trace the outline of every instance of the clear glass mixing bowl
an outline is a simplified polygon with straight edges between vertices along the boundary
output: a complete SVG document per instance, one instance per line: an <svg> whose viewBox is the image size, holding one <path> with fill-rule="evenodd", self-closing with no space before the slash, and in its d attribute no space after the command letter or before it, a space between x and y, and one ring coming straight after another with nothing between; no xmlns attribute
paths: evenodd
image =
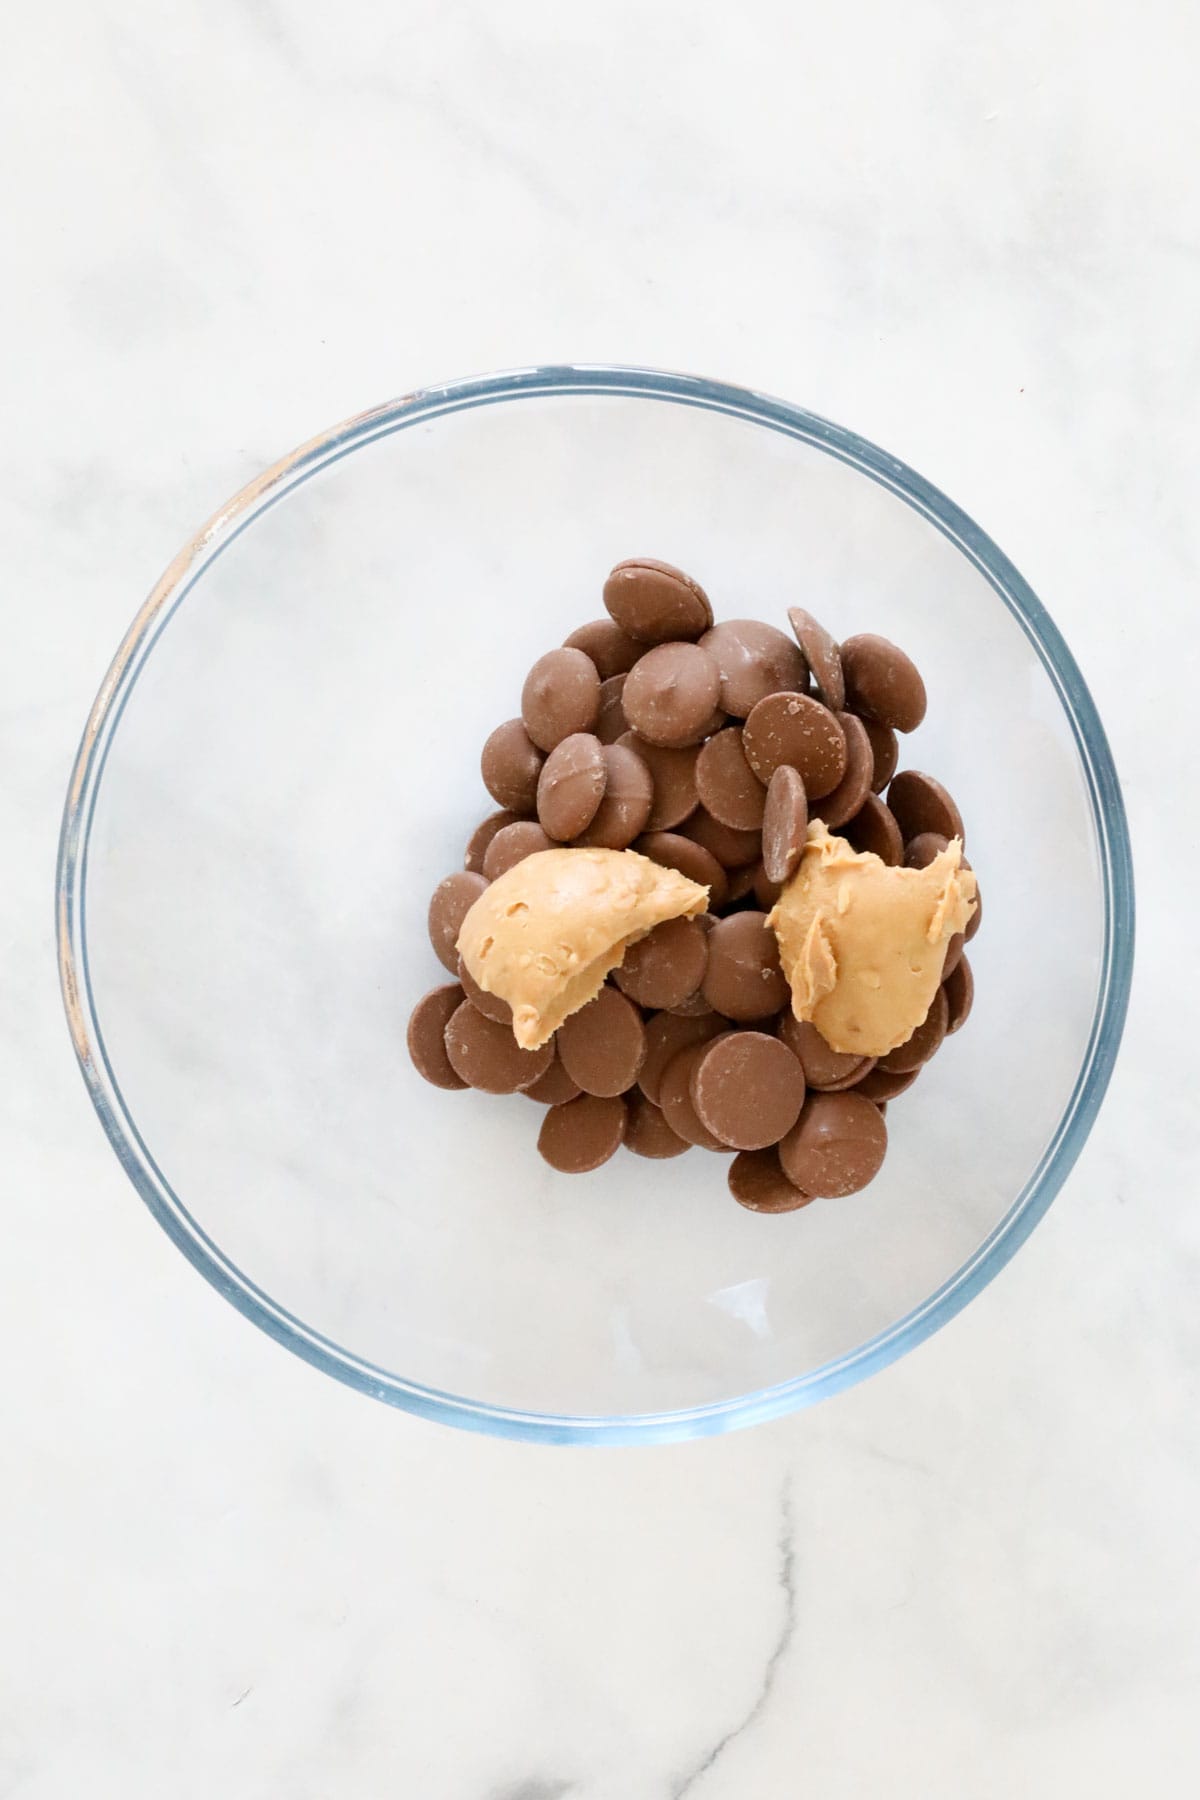
<svg viewBox="0 0 1200 1800"><path fill-rule="evenodd" d="M476 1430L552 1441L659 1441L721 1431L810 1403L885 1365L956 1313L1013 1254L1063 1183L1101 1103L1122 1028L1133 956L1133 887L1125 817L1104 731L1074 661L1044 609L994 544L948 500L892 457L800 408L706 380L609 366L525 370L416 392L330 431L275 466L224 507L171 564L121 646L88 722L67 799L58 882L59 949L69 1025L94 1105L135 1187L192 1263L250 1319L318 1367L396 1406ZM987 915L972 952L978 998L969 1024L891 1114L886 1169L863 1194L777 1218L746 1214L727 1196L724 1161L698 1152L661 1165L623 1154L589 1178L557 1177L537 1157L534 1103L429 1089L407 1064L403 1030L413 1000L443 977L425 938L427 896L490 803L478 779L478 747L491 725L514 713L528 664L601 608L603 574L630 554L658 555L696 574L722 615L783 620L788 604L804 604L840 635L873 629L903 644L925 673L931 708L902 761L941 775L961 804Z"/></svg>

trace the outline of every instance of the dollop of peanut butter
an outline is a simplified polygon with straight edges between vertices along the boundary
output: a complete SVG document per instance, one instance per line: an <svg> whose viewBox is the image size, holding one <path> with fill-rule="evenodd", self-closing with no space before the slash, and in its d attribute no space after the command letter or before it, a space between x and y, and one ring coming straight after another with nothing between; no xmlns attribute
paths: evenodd
<svg viewBox="0 0 1200 1800"><path fill-rule="evenodd" d="M813 1023L834 1051L880 1057L905 1042L926 1017L940 983L948 942L967 925L977 902L975 874L962 867L962 843L957 838L924 868L888 867L876 854L860 854L818 820L810 826L800 864L768 917L779 942L782 967L791 987L795 1017Z"/></svg>
<svg viewBox="0 0 1200 1800"><path fill-rule="evenodd" d="M456 946L470 974L483 990L509 1002L516 1040L525 1050L541 1047L565 1019L596 996L610 971L622 962L626 948L666 920L705 912L709 890L633 851L566 847L533 853L501 875L472 905L460 929Z"/></svg>

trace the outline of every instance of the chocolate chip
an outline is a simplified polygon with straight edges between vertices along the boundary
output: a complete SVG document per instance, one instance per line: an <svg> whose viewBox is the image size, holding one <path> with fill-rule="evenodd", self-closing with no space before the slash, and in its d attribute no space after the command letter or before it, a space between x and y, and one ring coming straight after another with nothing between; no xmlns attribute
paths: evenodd
<svg viewBox="0 0 1200 1800"><path fill-rule="evenodd" d="M669 1062L659 1081L659 1099L664 1118L672 1130L685 1141L698 1147L719 1151L727 1148L699 1119L692 1101L690 1087L692 1073L696 1062L708 1046L700 1044L683 1049Z"/></svg>
<svg viewBox="0 0 1200 1800"><path fill-rule="evenodd" d="M636 1090L628 1097L625 1147L634 1153L655 1160L672 1158L685 1152L690 1146L669 1125L660 1109Z"/></svg>
<svg viewBox="0 0 1200 1800"><path fill-rule="evenodd" d="M790 1009L781 1014L777 1026L778 1036L799 1060L805 1073L807 1085L817 1091L839 1091L855 1086L875 1065L875 1058L836 1052L830 1047L814 1024L797 1020Z"/></svg>
<svg viewBox="0 0 1200 1800"><path fill-rule="evenodd" d="M713 623L712 609L706 595L696 582L674 566L651 558L631 558L615 566L605 583L603 596L606 609L619 626L631 636L644 643L698 639Z"/></svg>
<svg viewBox="0 0 1200 1800"><path fill-rule="evenodd" d="M663 922L627 949L622 964L614 973L614 980L623 993L640 1006L655 1009L669 1009L685 1003L700 987L706 969L708 952L706 934L692 919L674 918Z"/></svg>
<svg viewBox="0 0 1200 1800"><path fill-rule="evenodd" d="M924 869L949 846L949 838L937 832L921 832L905 845L904 866L916 869Z"/></svg>
<svg viewBox="0 0 1200 1800"><path fill-rule="evenodd" d="M653 831L638 839L634 846L635 850L662 866L674 869L709 890L709 909L719 908L725 904L728 884L725 871L711 851L687 837L668 831Z"/></svg>
<svg viewBox="0 0 1200 1800"><path fill-rule="evenodd" d="M702 648L692 643L675 642L661 644L645 653L628 673L621 703L629 724L642 737L652 743L668 747L679 747L696 743L705 736L717 704L720 680L716 664Z"/></svg>
<svg viewBox="0 0 1200 1800"><path fill-rule="evenodd" d="M854 1091L878 1105L894 1098L906 1091L916 1081L920 1069L904 1074L891 1074L875 1066L856 1084Z"/></svg>
<svg viewBox="0 0 1200 1800"><path fill-rule="evenodd" d="M530 855L553 848L553 841L536 821L525 820L509 825L500 830L491 841L484 858L484 875L490 883Z"/></svg>
<svg viewBox="0 0 1200 1800"><path fill-rule="evenodd" d="M517 1092L529 1086L546 1072L554 1055L553 1040L536 1050L525 1050L518 1045L510 1028L486 1017L465 1000L449 1019L445 1034L446 1051L451 1066L459 1077L474 1089L496 1094Z"/></svg>
<svg viewBox="0 0 1200 1800"><path fill-rule="evenodd" d="M589 1172L601 1166L613 1156L622 1142L626 1127L626 1108L621 1098L605 1098L583 1094L565 1104L551 1106L544 1118L538 1135L538 1150L546 1162L559 1172L573 1174Z"/></svg>
<svg viewBox="0 0 1200 1800"><path fill-rule="evenodd" d="M575 837L590 824L603 798L607 781L607 768L600 740L593 734L575 733L562 740L549 755L540 774L537 795L538 818L543 829L550 838L564 843Z"/></svg>
<svg viewBox="0 0 1200 1800"><path fill-rule="evenodd" d="M696 786L699 797L712 817L720 823L739 831L756 831L762 828L767 793L748 763L743 746L741 727L728 727L711 736L700 750L695 765Z"/></svg>
<svg viewBox="0 0 1200 1800"><path fill-rule="evenodd" d="M544 758L529 737L521 719L512 719L498 726L486 739L481 755L481 772L485 787L498 804L519 814L528 815L535 811L538 780Z"/></svg>
<svg viewBox="0 0 1200 1800"><path fill-rule="evenodd" d="M779 1160L784 1173L804 1192L815 1196L840 1197L864 1188L880 1170L887 1148L887 1127L877 1109L859 1091L812 1095L806 1102L799 1120L779 1145Z"/></svg>
<svg viewBox="0 0 1200 1800"><path fill-rule="evenodd" d="M833 791L815 804L814 810L824 821L829 831L834 832L856 815L870 794L874 763L870 741L862 721L855 714L843 713L838 717L847 747L847 767L841 781Z"/></svg>
<svg viewBox="0 0 1200 1800"><path fill-rule="evenodd" d="M611 617L591 621L579 627L564 640L564 647L579 649L589 656L603 682L614 676L628 672L644 651L644 645L629 635Z"/></svg>
<svg viewBox="0 0 1200 1800"><path fill-rule="evenodd" d="M879 1059L878 1066L888 1074L905 1074L917 1070L930 1060L940 1047L947 1033L949 1018L949 1009L946 990L939 986L925 1018L915 1029L906 1042Z"/></svg>
<svg viewBox="0 0 1200 1800"><path fill-rule="evenodd" d="M556 1056L543 1076L522 1091L526 1098L547 1106L563 1105L579 1096L581 1090L568 1074Z"/></svg>
<svg viewBox="0 0 1200 1800"><path fill-rule="evenodd" d="M760 909L769 913L779 899L783 884L771 879L767 873L764 864L760 863L753 871L753 890Z"/></svg>
<svg viewBox="0 0 1200 1800"><path fill-rule="evenodd" d="M732 620L715 625L701 640L701 646L711 655L720 672L720 705L725 712L744 719L764 697L782 691L803 692L807 686L807 668L797 646L781 631L758 620Z"/></svg>
<svg viewBox="0 0 1200 1800"><path fill-rule="evenodd" d="M568 646L545 653L532 667L522 689L521 717L529 738L541 750L550 751L566 737L574 733L591 731L597 720L600 700L600 678L595 665L583 651Z"/></svg>
<svg viewBox="0 0 1200 1800"><path fill-rule="evenodd" d="M703 1126L726 1145L739 1150L757 1150L777 1143L795 1124L804 1101L805 1081L800 1063L781 1040L758 1030L725 1033L699 1053L690 1075L690 1095L696 1114Z"/></svg>
<svg viewBox="0 0 1200 1800"><path fill-rule="evenodd" d="M697 990L680 1003L668 1010L673 1016L690 1017L700 1017L713 1014L713 1009L701 990Z"/></svg>
<svg viewBox="0 0 1200 1800"><path fill-rule="evenodd" d="M748 910L718 921L708 935L708 963L701 991L716 1011L733 1020L749 1023L778 1013L788 996L788 986L780 966L778 945L764 913Z"/></svg>
<svg viewBox="0 0 1200 1800"><path fill-rule="evenodd" d="M730 1192L740 1205L754 1212L766 1214L781 1214L796 1210L810 1203L812 1197L800 1191L784 1174L777 1150L772 1147L766 1149L740 1152L733 1160L729 1170L728 1181Z"/></svg>
<svg viewBox="0 0 1200 1800"><path fill-rule="evenodd" d="M888 866L898 866L902 863L904 844L901 830L886 804L873 793L868 795L858 813L843 826L840 834L861 854L876 854Z"/></svg>
<svg viewBox="0 0 1200 1800"><path fill-rule="evenodd" d="M419 1074L434 1086L448 1090L460 1090L469 1085L453 1069L446 1053L445 1031L451 1017L464 1000L463 990L456 982L434 988L419 1000L411 1015L407 1029L407 1048L413 1064Z"/></svg>
<svg viewBox="0 0 1200 1800"><path fill-rule="evenodd" d="M558 1055L568 1074L586 1094L609 1097L621 1094L635 1082L645 1055L645 1032L639 1008L616 989L606 986L583 1008L569 1016L557 1030Z"/></svg>
<svg viewBox="0 0 1200 1800"><path fill-rule="evenodd" d="M948 839L955 837L963 839L963 824L960 812L947 790L932 777L914 770L903 770L894 777L887 791L887 803L899 826L906 841L931 833L936 833Z"/></svg>
<svg viewBox="0 0 1200 1800"><path fill-rule="evenodd" d="M941 978L943 983L953 974L961 960L965 949L965 934L960 932L952 936L948 942L944 959Z"/></svg>
<svg viewBox="0 0 1200 1800"><path fill-rule="evenodd" d="M845 703L845 689L839 650L836 642L831 635L810 613L799 607L788 608L788 618L812 678L818 698L833 711L841 712Z"/></svg>
<svg viewBox="0 0 1200 1800"><path fill-rule="evenodd" d="M846 739L835 715L817 700L797 693L777 693L760 700L745 722L743 743L750 765L763 783L767 784L776 769L785 763L797 769L802 776L810 805L836 788L847 769Z"/></svg>
<svg viewBox="0 0 1200 1800"><path fill-rule="evenodd" d="M460 954L457 963L458 979L467 1000L486 1017L512 1029L512 1016L510 1004L500 996L486 992L473 977Z"/></svg>
<svg viewBox="0 0 1200 1800"><path fill-rule="evenodd" d="M872 634L861 634L846 640L841 646L841 658L846 690L846 705L856 713L899 731L910 732L920 725L926 713L926 692L920 673L905 653L885 638Z"/></svg>
<svg viewBox="0 0 1200 1800"><path fill-rule="evenodd" d="M518 822L520 816L506 808L491 814L478 825L468 841L464 859L464 869L481 875L483 868L483 859L489 844L497 833L507 825Z"/></svg>
<svg viewBox="0 0 1200 1800"><path fill-rule="evenodd" d="M887 787L897 768L899 756L899 746L896 734L891 728L864 717L862 721L871 744L874 764L871 785L872 791L880 793Z"/></svg>
<svg viewBox="0 0 1200 1800"><path fill-rule="evenodd" d="M966 1021L973 1005L974 991L973 976L969 962L964 955L945 982L944 988L939 990L945 994L948 1004L947 1035L958 1031Z"/></svg>
<svg viewBox="0 0 1200 1800"><path fill-rule="evenodd" d="M731 909L755 894L755 886L759 865L755 864L748 864L730 872L728 882L727 907Z"/></svg>
<svg viewBox="0 0 1200 1800"><path fill-rule="evenodd" d="M594 734L602 744L616 743L629 729L622 705L623 691L627 677L624 673L605 680L601 685L600 700Z"/></svg>
<svg viewBox="0 0 1200 1800"><path fill-rule="evenodd" d="M803 780L799 772L788 764L781 764L770 777L762 825L762 865L768 880L782 884L789 880L798 866L805 846L808 822L808 805Z"/></svg>
<svg viewBox="0 0 1200 1800"><path fill-rule="evenodd" d="M650 771L653 784L654 797L646 828L650 832L667 831L687 818L697 807L696 768L699 746L671 748L650 744L630 730L617 740L640 756Z"/></svg>
<svg viewBox="0 0 1200 1800"><path fill-rule="evenodd" d="M688 819L681 828L681 834L702 846L726 869L734 869L758 862L761 851L761 834L757 831L741 831L724 825L701 806Z"/></svg>
<svg viewBox="0 0 1200 1800"><path fill-rule="evenodd" d="M457 975L458 964L457 939L467 913L489 884L484 875L462 870L445 877L435 889L429 903L427 923L430 941L438 959L452 975Z"/></svg>
<svg viewBox="0 0 1200 1800"><path fill-rule="evenodd" d="M635 753L619 743L602 747L606 768L606 787L603 799L589 826L574 840L580 845L624 850L643 831L653 803L653 785L647 765Z"/></svg>
<svg viewBox="0 0 1200 1800"><path fill-rule="evenodd" d="M977 885L974 909L966 927L964 936L967 943L972 942L980 927L982 919L982 895L979 889L977 877Z"/></svg>
<svg viewBox="0 0 1200 1800"><path fill-rule="evenodd" d="M645 1025L645 1056L637 1078L638 1089L655 1105L659 1105L661 1080L667 1066L682 1050L707 1043L724 1027L724 1022L710 1010L705 1016L685 1016L668 1013L656 1013Z"/></svg>

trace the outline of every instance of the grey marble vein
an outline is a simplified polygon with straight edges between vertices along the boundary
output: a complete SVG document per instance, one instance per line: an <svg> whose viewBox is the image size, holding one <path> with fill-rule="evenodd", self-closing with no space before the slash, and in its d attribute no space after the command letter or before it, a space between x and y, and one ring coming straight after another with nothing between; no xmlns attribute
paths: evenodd
<svg viewBox="0 0 1200 1800"><path fill-rule="evenodd" d="M794 1636L797 1620L797 1603L795 1573L794 1520L792 1500L792 1479L789 1473L781 1489L778 1546L778 1584L783 1598L783 1611L778 1633L766 1661L757 1691L750 1707L739 1721L716 1740L684 1774L676 1779L669 1791L670 1800L684 1800L719 1762L730 1747L752 1727L764 1713L774 1691L780 1666Z"/></svg>

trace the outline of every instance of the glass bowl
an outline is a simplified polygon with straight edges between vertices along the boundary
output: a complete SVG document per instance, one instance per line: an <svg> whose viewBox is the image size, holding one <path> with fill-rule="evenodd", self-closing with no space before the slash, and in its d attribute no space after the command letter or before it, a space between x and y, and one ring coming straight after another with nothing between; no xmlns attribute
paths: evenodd
<svg viewBox="0 0 1200 1800"><path fill-rule="evenodd" d="M1100 719L1068 649L1037 598L982 530L910 469L849 432L791 405L707 380L616 366L527 369L415 392L323 434L248 485L180 552L133 622L89 717L67 798L56 895L62 982L75 1049L104 1128L141 1197L193 1264L246 1316L317 1367L376 1397L425 1416L507 1437L577 1442L660 1441L722 1431L806 1405L882 1367L954 1315L1012 1255L1055 1196L1085 1140L1108 1081L1126 1010L1134 938L1130 847L1118 785ZM930 713L901 760L939 775L959 799L987 913L972 952L977 994L973 1018L890 1115L885 1170L865 1192L778 1218L745 1213L727 1195L725 1160L698 1152L665 1164L620 1155L584 1179L552 1174L534 1148L541 1109L525 1098L433 1091L409 1067L403 1039L410 1006L443 976L425 937L427 899L491 804L477 774L482 738L513 713L530 662L601 608L604 573L632 554L657 555L695 574L722 615L784 620L789 603L813 610L837 636L876 630L905 646L926 675Z"/></svg>

